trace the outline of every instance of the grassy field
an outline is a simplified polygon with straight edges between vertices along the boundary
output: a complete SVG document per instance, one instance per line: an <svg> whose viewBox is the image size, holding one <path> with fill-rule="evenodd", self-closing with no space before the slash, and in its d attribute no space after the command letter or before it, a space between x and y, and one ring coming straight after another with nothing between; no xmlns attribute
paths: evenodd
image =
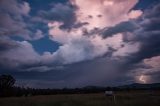
<svg viewBox="0 0 160 106"><path fill-rule="evenodd" d="M23 97L18 97L4 98L0 98L0 106L160 106L160 92L138 91L134 91L130 92L116 92L115 97L115 103L114 100L113 101L112 97L106 97L103 93L91 94L81 94L63 95L59 95L41 96Z"/></svg>

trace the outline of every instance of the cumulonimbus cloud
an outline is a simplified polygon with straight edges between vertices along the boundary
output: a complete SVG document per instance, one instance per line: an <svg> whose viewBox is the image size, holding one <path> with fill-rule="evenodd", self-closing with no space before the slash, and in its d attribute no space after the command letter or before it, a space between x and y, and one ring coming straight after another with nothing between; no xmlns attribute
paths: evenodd
<svg viewBox="0 0 160 106"><path fill-rule="evenodd" d="M48 20L49 34L51 39L61 44L58 50L52 53L46 52L42 55L38 54L34 49L30 43L26 41L22 42L16 42L15 45L21 45L21 47L16 48L17 52L13 52L11 48L6 54L1 55L2 58L6 58L10 56L9 63L14 60L17 65L21 64L27 64L28 60L32 60L33 64L38 63L42 65L46 65L54 63L67 64L71 64L77 62L94 59L94 58L103 56L107 53L112 49L112 57L120 57L127 56L138 51L139 49L139 44L137 43L124 42L124 34L120 31L106 38L104 38L102 33L97 33L96 30L100 31L105 28L112 27L123 22L138 18L142 14L142 10L134 10L132 9L138 1L136 0L129 1L125 0L124 1L118 0L119 1L113 0L92 0L94 1L88 0L87 1L81 0L71 0L69 5L71 5L75 8L71 8L70 6L65 6L61 4L54 5L52 12L60 15L57 15L63 19L58 20L54 16L53 20ZM70 13L75 18L69 21L73 21L72 26L68 26L68 28L63 28L66 23L66 18L64 21L62 16L67 14L67 20ZM27 15L30 11L29 4L24 3L22 7L23 12L21 14ZM33 39L38 39L44 36L41 30L37 30L36 37L33 36ZM22 58L24 55L28 56L26 60ZM65 11L60 14L58 10ZM123 5L127 5L124 9ZM13 57L10 55L18 55ZM92 7L88 9L89 6L93 6ZM120 7L121 9L117 8ZM79 25L76 27L74 26ZM16 65L12 65L15 66L16 68ZM63 9L60 8L63 7ZM64 10L67 9L67 11ZM132 48L132 50L129 49Z"/></svg>
<svg viewBox="0 0 160 106"><path fill-rule="evenodd" d="M125 1L117 0L119 1L113 0L70 0L71 4L78 8L75 12L76 20L74 24L79 23L88 23L78 27L74 27L68 30L60 28L65 23L56 21L57 22L50 22L48 23L49 31L50 36L51 34L51 39L61 44L62 44L56 52L52 54L55 60L57 59L63 63L68 64L81 61L88 60L92 59L96 57L102 56L109 51L109 48L115 49L116 51L117 52L112 55L115 56L126 56L131 53L137 52L139 48L138 44L129 44L123 42L123 35L122 33L116 34L115 35L105 39L103 39L102 35L98 33L94 33L90 36L88 36L88 34L97 28L98 29L102 29L104 28L113 26L122 22L127 21L131 19L135 19L142 15L142 11L140 10L131 10L136 4L139 0L131 0L133 1L123 0ZM132 51L127 51L132 47ZM122 45L126 45L122 47L121 48ZM126 7L123 6L126 5Z"/></svg>

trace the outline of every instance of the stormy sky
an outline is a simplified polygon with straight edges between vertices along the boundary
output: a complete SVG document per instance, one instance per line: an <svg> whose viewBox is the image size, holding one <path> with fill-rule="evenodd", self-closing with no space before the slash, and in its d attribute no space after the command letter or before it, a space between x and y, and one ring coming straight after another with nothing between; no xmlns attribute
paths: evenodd
<svg viewBox="0 0 160 106"><path fill-rule="evenodd" d="M92 85L97 86L114 86L133 83L155 83L160 82L160 0L0 0L0 74L10 74L16 78L16 85L20 86L42 88L62 88L66 87L68 88L90 86Z"/></svg>

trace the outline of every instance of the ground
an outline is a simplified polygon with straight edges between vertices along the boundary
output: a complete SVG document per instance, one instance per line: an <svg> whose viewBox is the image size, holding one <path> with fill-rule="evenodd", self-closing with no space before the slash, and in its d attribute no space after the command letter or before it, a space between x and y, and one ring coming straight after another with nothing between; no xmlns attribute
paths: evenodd
<svg viewBox="0 0 160 106"><path fill-rule="evenodd" d="M16 97L4 98L0 98L0 106L160 106L160 91L123 91L120 92L115 92L115 100L111 97L107 97L103 94L105 93L86 94L78 94L60 95L56 95L40 96L22 97Z"/></svg>

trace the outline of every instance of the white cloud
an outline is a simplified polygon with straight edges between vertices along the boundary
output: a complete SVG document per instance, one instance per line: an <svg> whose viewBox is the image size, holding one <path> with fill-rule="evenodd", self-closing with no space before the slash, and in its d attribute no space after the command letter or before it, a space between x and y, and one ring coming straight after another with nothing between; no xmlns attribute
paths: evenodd
<svg viewBox="0 0 160 106"><path fill-rule="evenodd" d="M81 36L81 38L73 38L70 42L65 44L58 49L60 50L58 50L53 54L55 58L60 59L61 62L65 64L67 64L81 61L85 60L89 60L94 58L98 56L102 56L103 54L107 52L108 49L107 46L103 40L104 39L102 39L98 36L93 37L89 38L84 36Z"/></svg>
<svg viewBox="0 0 160 106"><path fill-rule="evenodd" d="M140 44L138 42L136 43L124 43L123 46L117 49L116 52L115 52L111 55L114 57L122 57L130 55L130 54L138 52L140 48Z"/></svg>
<svg viewBox="0 0 160 106"><path fill-rule="evenodd" d="M136 51L137 50L127 51L128 50L129 50L130 45L126 45L128 44L126 42L125 48L121 48L121 45L124 44L123 39L123 34L120 33L106 39L103 39L101 35L93 34L92 36L88 36L84 35L83 34L82 30L78 29L72 29L69 31L64 30L60 29L60 27L61 23L55 22L57 23L49 23L48 25L50 28L49 33L54 41L56 41L62 44L57 51L49 55L52 55L54 61L58 61L64 64L68 64L81 61L88 60L92 59L96 57L102 56L106 53L108 52L109 47L110 47L116 50L120 50L117 53L121 52L122 53L118 55L122 55L124 56ZM116 53L115 54L116 56Z"/></svg>
<svg viewBox="0 0 160 106"><path fill-rule="evenodd" d="M159 69L160 67L160 56L156 56L151 58L145 59L143 60L144 64L153 68L155 68Z"/></svg>
<svg viewBox="0 0 160 106"><path fill-rule="evenodd" d="M144 13L140 10L132 10L128 15L130 19L137 19L137 17L139 17Z"/></svg>
<svg viewBox="0 0 160 106"><path fill-rule="evenodd" d="M140 10L134 10L130 11L138 2L138 0L69 0L73 3L72 4L77 6L78 7L78 11L77 9L76 14L78 22L85 22L89 23L84 27L88 30L94 29L96 27L101 28L113 26L121 22L127 21L130 19L134 19L139 17L140 15L141 17L142 11Z"/></svg>
<svg viewBox="0 0 160 106"><path fill-rule="evenodd" d="M23 7L22 5L22 10L24 14L28 15L31 9L30 5L28 4L30 3L24 2Z"/></svg>

